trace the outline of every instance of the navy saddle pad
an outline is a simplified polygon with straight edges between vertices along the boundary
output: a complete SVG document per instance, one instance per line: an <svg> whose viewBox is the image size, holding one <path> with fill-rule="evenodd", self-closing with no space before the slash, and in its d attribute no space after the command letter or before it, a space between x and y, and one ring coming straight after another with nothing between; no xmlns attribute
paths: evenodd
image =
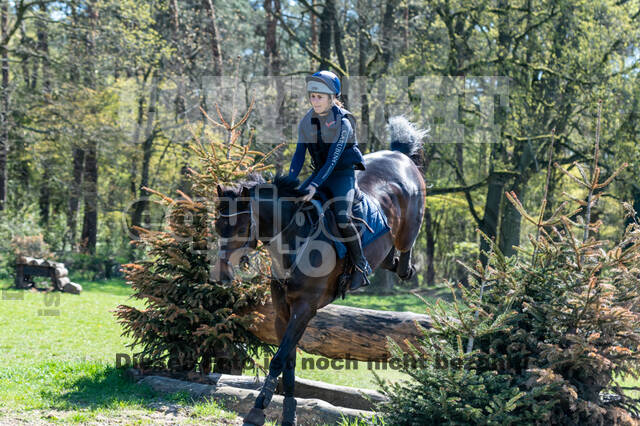
<svg viewBox="0 0 640 426"><path fill-rule="evenodd" d="M352 207L352 215L355 219L353 222L360 232L362 244L363 248L381 236L390 231L386 216L382 210L378 201L358 189L357 188ZM311 201L315 204L318 211L322 211L322 207L329 198L327 194L317 190L317 196ZM343 258L347 252L346 246L336 238L330 238L334 245L339 259ZM323 217L325 227L323 229L329 230L336 229L327 221L331 220L334 221L334 216L325 214Z"/></svg>

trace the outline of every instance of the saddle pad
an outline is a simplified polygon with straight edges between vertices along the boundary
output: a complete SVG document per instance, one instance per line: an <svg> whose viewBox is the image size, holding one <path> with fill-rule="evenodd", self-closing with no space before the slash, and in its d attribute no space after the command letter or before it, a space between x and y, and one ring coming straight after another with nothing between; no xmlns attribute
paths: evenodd
<svg viewBox="0 0 640 426"><path fill-rule="evenodd" d="M390 231L386 217L381 208L377 200L369 196L361 191L362 201L352 204L352 216L365 220L371 229L370 231L360 220L352 220L360 232L363 248L381 236ZM346 246L335 238L329 238L332 240L336 250L338 258L343 258L347 252ZM324 216L325 228L327 230L331 229L330 225L326 222L328 217Z"/></svg>

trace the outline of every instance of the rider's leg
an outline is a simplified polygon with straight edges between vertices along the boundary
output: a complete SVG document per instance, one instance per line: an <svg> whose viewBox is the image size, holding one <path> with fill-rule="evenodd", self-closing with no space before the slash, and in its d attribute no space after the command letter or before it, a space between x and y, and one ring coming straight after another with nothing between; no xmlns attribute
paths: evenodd
<svg viewBox="0 0 640 426"><path fill-rule="evenodd" d="M335 215L338 229L342 237L342 241L347 248L351 259L354 265L354 271L351 277L350 289L354 290L362 286L370 285L367 276L372 271L364 254L359 233L350 216L355 192L354 188L356 184L354 170L348 170L332 174L324 183L332 192L331 207Z"/></svg>

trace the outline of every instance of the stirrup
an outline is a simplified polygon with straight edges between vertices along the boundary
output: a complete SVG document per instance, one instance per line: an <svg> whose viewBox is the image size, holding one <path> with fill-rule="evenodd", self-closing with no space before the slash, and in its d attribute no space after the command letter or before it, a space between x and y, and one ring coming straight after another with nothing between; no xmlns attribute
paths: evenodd
<svg viewBox="0 0 640 426"><path fill-rule="evenodd" d="M354 265L354 270L352 273L350 283L349 290L356 290L362 287L366 287L366 286L370 285L366 272L356 265ZM356 275L357 274L361 274L362 278L362 282L358 285L357 286L353 286L354 279Z"/></svg>

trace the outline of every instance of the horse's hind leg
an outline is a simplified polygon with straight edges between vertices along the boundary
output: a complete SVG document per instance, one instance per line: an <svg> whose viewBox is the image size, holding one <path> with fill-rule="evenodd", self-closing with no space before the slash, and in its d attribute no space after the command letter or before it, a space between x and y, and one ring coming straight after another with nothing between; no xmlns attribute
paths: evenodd
<svg viewBox="0 0 640 426"><path fill-rule="evenodd" d="M392 245L386 257L380 265L380 267L388 270L392 272L396 272L398 265L398 259L396 256L396 248Z"/></svg>
<svg viewBox="0 0 640 426"><path fill-rule="evenodd" d="M400 279L406 281L411 279L414 275L416 271L414 267L411 262L412 248L407 251L401 252L397 267L397 273Z"/></svg>

